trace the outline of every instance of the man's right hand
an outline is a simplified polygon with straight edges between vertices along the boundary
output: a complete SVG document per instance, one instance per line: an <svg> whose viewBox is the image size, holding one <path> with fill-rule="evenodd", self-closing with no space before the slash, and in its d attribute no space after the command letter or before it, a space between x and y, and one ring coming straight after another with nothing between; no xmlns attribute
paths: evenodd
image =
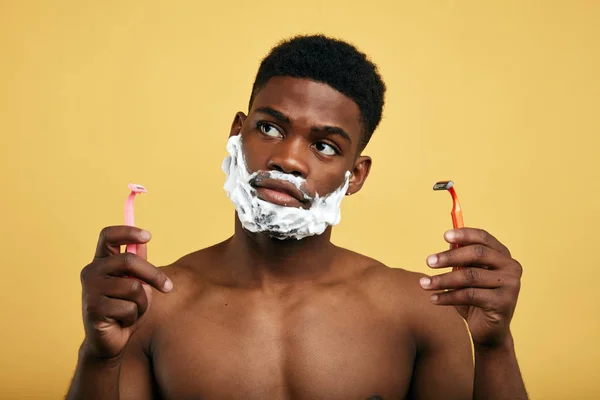
<svg viewBox="0 0 600 400"><path fill-rule="evenodd" d="M139 324L139 320L151 305L152 287L164 293L171 291L173 285L164 272L146 261L146 244L150 239L150 233L131 226L115 226L105 228L101 231L94 260L81 271L83 317L86 336L84 344L88 356L103 359L111 359L121 357L131 336ZM137 255L130 253L120 253L120 245L137 244Z"/></svg>

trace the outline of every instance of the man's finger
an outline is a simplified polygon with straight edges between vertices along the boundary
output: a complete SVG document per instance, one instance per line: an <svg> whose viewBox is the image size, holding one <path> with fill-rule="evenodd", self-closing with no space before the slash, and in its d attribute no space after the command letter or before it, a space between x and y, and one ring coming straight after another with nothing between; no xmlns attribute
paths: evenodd
<svg viewBox="0 0 600 400"><path fill-rule="evenodd" d="M505 254L486 246L482 244L474 244L465 246L435 254L429 256L426 261L431 268L441 268L461 266L467 266L480 267L490 269L498 269L508 264L512 259L508 258Z"/></svg>
<svg viewBox="0 0 600 400"><path fill-rule="evenodd" d="M143 287L143 283L139 279L130 278L107 276L105 281L106 285L106 289L103 290L105 296L110 298L131 301L136 303L139 315L142 315L148 309L148 300L147 295Z"/></svg>
<svg viewBox="0 0 600 400"><path fill-rule="evenodd" d="M474 244L480 244L489 247L509 256L510 256L510 250L500 242L492 235L485 230L473 228L459 228L457 229L449 230L444 235L444 239L449 243L464 246Z"/></svg>
<svg viewBox="0 0 600 400"><path fill-rule="evenodd" d="M140 244L147 243L151 237L150 233L137 227L127 226L113 226L102 229L100 234L94 258L100 258L118 254L120 253L120 246L128 244Z"/></svg>
<svg viewBox="0 0 600 400"><path fill-rule="evenodd" d="M107 298L100 309L100 313L104 320L114 320L119 322L122 326L127 327L132 326L138 318L139 313L138 312L136 303L129 301L118 299Z"/></svg>
<svg viewBox="0 0 600 400"><path fill-rule="evenodd" d="M496 309L497 304L499 301L499 294L496 289L467 288L458 290L436 293L431 296L431 300L434 304L441 305L466 306L472 306L487 309Z"/></svg>
<svg viewBox="0 0 600 400"><path fill-rule="evenodd" d="M166 293L172 291L173 285L171 281L163 271L134 254L130 253L123 253L103 260L102 271L103 274L115 276L125 276L138 279L144 282L162 292Z"/></svg>
<svg viewBox="0 0 600 400"><path fill-rule="evenodd" d="M500 273L479 268L466 267L462 269L431 277L421 277L420 282L421 286L427 290L453 290L471 287L476 288L486 288L491 289L503 286L504 280Z"/></svg>
<svg viewBox="0 0 600 400"><path fill-rule="evenodd" d="M147 243L137 244L137 255L141 258L145 260L147 260Z"/></svg>

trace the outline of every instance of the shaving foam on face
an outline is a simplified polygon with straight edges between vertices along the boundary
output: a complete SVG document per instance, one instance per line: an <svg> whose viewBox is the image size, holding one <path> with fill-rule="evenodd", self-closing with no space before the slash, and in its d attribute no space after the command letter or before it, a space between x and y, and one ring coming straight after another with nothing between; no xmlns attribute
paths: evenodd
<svg viewBox="0 0 600 400"><path fill-rule="evenodd" d="M277 171L261 172L261 176L290 182L305 194L305 199L312 200L311 208L307 209L277 205L258 198L255 190L250 183L259 173L248 173L242 149L242 135L230 136L227 146L229 156L223 161L222 168L226 176L224 188L228 196L235 206L240 222L245 229L251 232L267 232L270 236L280 239L287 239L294 238L299 240L305 237L322 234L328 226L337 225L341 219L340 205L349 185L350 171L346 172L344 184L334 192L323 197L316 196L312 199L305 193L306 182L303 178Z"/></svg>

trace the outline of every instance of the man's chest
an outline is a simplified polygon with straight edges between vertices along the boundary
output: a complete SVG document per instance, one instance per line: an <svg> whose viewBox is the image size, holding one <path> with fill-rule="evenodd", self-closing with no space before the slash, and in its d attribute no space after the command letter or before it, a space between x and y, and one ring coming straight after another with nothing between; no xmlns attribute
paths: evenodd
<svg viewBox="0 0 600 400"><path fill-rule="evenodd" d="M377 395L384 399L404 398L410 383L415 351L408 328L381 314L365 302L348 297L345 301L312 299L285 308L277 304L246 299L246 304L233 297L220 301L206 301L175 313L168 323L158 329L153 340L153 362L155 378L162 394L167 399L362 399Z"/></svg>

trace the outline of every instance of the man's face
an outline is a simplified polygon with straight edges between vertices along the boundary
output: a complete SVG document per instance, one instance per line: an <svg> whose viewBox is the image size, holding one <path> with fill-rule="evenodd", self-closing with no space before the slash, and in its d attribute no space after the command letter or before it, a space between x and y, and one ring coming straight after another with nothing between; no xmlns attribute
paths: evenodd
<svg viewBox="0 0 600 400"><path fill-rule="evenodd" d="M370 158L358 156L362 133L359 108L351 99L325 84L304 79L288 77L275 77L270 79L265 87L256 94L248 116L238 113L232 127L231 135L242 133L245 157L249 173L264 171L278 171L306 179L306 194L313 198L317 193L322 197L334 191L344 184L346 171L350 171L352 175L348 192L354 193L360 189L370 167ZM282 197L270 190L257 187L257 195L264 200L288 206L307 208L311 205L289 197Z"/></svg>

